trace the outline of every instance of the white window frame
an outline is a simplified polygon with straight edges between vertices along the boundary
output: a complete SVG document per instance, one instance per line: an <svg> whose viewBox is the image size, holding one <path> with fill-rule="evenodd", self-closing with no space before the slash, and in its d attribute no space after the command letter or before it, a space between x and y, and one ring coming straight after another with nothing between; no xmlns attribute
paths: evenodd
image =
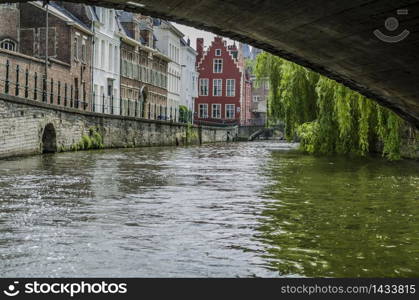
<svg viewBox="0 0 419 300"><path fill-rule="evenodd" d="M199 113L199 118L204 118L202 119L208 118L208 104L204 104L202 103L200 104L199 105L199 110L198 115ZM204 114L201 114L201 108L205 108L205 110L203 110Z"/></svg>
<svg viewBox="0 0 419 300"><path fill-rule="evenodd" d="M106 44L104 40L101 40L100 49L101 47L100 56L101 54L100 59L100 67L101 69L105 69L105 58Z"/></svg>
<svg viewBox="0 0 419 300"><path fill-rule="evenodd" d="M114 48L112 44L110 42L108 45L108 70L109 72L113 72L113 58L114 60L113 54L113 50Z"/></svg>
<svg viewBox="0 0 419 300"><path fill-rule="evenodd" d="M81 53L81 61L84 63L88 62L87 61L87 47L86 40L83 36L82 42Z"/></svg>
<svg viewBox="0 0 419 300"><path fill-rule="evenodd" d="M225 118L228 119L235 119L235 104L226 104L225 107ZM233 108L233 116L231 117L228 116L228 111L230 110L227 108L232 106Z"/></svg>
<svg viewBox="0 0 419 300"><path fill-rule="evenodd" d="M220 57L222 53L222 50L220 49L216 49L215 52L215 56Z"/></svg>
<svg viewBox="0 0 419 300"><path fill-rule="evenodd" d="M217 59L213 59L213 73L218 74L224 73L223 72L223 59L219 58L215 58ZM219 69L217 68L220 67Z"/></svg>
<svg viewBox="0 0 419 300"><path fill-rule="evenodd" d="M215 97L222 97L223 95L223 80L221 79L213 79L213 91L212 95ZM220 84L220 92L219 94L217 93L216 95L216 82L219 82Z"/></svg>
<svg viewBox="0 0 419 300"><path fill-rule="evenodd" d="M17 46L16 42L10 39L5 39L1 41L0 42L0 48L3 49L11 51L16 51ZM3 5L8 5L7 3Z"/></svg>
<svg viewBox="0 0 419 300"><path fill-rule="evenodd" d="M236 91L236 80L234 79L227 79L226 82L226 96L229 97L235 97ZM232 83L232 88L231 85L231 81Z"/></svg>
<svg viewBox="0 0 419 300"><path fill-rule="evenodd" d="M200 78L199 81L199 96L209 96L209 79L207 78ZM205 92L204 94L202 90L203 82L205 82L206 88Z"/></svg>
<svg viewBox="0 0 419 300"><path fill-rule="evenodd" d="M3 49L10 51L15 51L18 49L16 49L17 47L16 42L10 39L3 39L0 43L0 48Z"/></svg>
<svg viewBox="0 0 419 300"><path fill-rule="evenodd" d="M212 104L211 109L212 107L212 111L211 114L212 118L217 119L221 119L221 104L215 103L216 104ZM218 112L217 116L214 116L214 107L218 107Z"/></svg>

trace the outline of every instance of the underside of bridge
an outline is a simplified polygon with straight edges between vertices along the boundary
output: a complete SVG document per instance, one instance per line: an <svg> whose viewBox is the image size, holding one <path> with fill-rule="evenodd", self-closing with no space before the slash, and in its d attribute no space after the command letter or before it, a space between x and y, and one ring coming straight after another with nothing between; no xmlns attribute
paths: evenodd
<svg viewBox="0 0 419 300"><path fill-rule="evenodd" d="M312 69L357 91L391 109L418 128L419 128L419 0L355 0L347 1L325 0L138 0L80 0L70 2L80 2L139 12L157 17L163 18L209 31L247 43Z"/></svg>

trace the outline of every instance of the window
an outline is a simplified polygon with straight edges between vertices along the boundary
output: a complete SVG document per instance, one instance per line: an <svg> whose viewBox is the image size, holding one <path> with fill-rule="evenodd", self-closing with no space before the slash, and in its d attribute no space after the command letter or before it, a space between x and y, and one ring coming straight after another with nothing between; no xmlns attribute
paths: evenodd
<svg viewBox="0 0 419 300"><path fill-rule="evenodd" d="M227 93L226 91L227 95L226 96L230 97L234 97L235 95L235 79L227 79Z"/></svg>
<svg viewBox="0 0 419 300"><path fill-rule="evenodd" d="M9 39L4 39L6 40L1 41L0 46L1 49L3 49L11 51L16 51L16 43L13 41Z"/></svg>
<svg viewBox="0 0 419 300"><path fill-rule="evenodd" d="M88 61L87 60L87 55L86 51L87 51L86 47L86 43L84 39L82 42L81 55L81 60L84 62Z"/></svg>
<svg viewBox="0 0 419 300"><path fill-rule="evenodd" d="M107 20L108 10L104 8L102 10L102 18L101 22L106 25Z"/></svg>
<svg viewBox="0 0 419 300"><path fill-rule="evenodd" d="M114 29L113 20L114 16L113 18L113 12L111 9L109 12L109 27L112 32Z"/></svg>
<svg viewBox="0 0 419 300"><path fill-rule="evenodd" d="M223 69L223 60L221 59L214 59L213 68L213 72L216 73L222 73Z"/></svg>
<svg viewBox="0 0 419 300"><path fill-rule="evenodd" d="M105 42L103 39L101 42L101 68L104 69L105 65Z"/></svg>
<svg viewBox="0 0 419 300"><path fill-rule="evenodd" d="M233 104L226 104L226 118L229 119L234 119L235 115L235 105Z"/></svg>
<svg viewBox="0 0 419 300"><path fill-rule="evenodd" d="M109 49L108 54L109 58L108 56L109 65L108 67L110 72L114 71L113 70L113 45L111 44L109 44Z"/></svg>
<svg viewBox="0 0 419 300"><path fill-rule="evenodd" d="M109 97L113 96L113 89L114 83L114 79L108 78L107 81L107 87L108 85L107 92L107 96Z"/></svg>
<svg viewBox="0 0 419 300"><path fill-rule="evenodd" d="M215 56L221 56L221 49L216 49L215 52Z"/></svg>
<svg viewBox="0 0 419 300"><path fill-rule="evenodd" d="M222 79L214 79L213 82L213 96L222 96Z"/></svg>
<svg viewBox="0 0 419 300"><path fill-rule="evenodd" d="M221 104L212 104L212 118L220 119L221 117Z"/></svg>
<svg viewBox="0 0 419 300"><path fill-rule="evenodd" d="M200 79L199 82L200 87L199 91L199 95L202 96L208 96L209 94L209 79Z"/></svg>
<svg viewBox="0 0 419 300"><path fill-rule="evenodd" d="M97 66L98 66L99 60L100 51L99 46L99 41L96 37L95 39L94 44L94 65Z"/></svg>
<svg viewBox="0 0 419 300"><path fill-rule="evenodd" d="M95 7L96 11L96 13L100 22L103 23L103 9L100 7Z"/></svg>
<svg viewBox="0 0 419 300"><path fill-rule="evenodd" d="M253 102L259 102L260 100L260 96L253 96Z"/></svg>
<svg viewBox="0 0 419 300"><path fill-rule="evenodd" d="M75 37L74 40L73 48L74 54L74 58L75 60L79 60L79 50L78 41L79 41L78 37Z"/></svg>
<svg viewBox="0 0 419 300"><path fill-rule="evenodd" d="M119 61L118 56L118 47L116 46L114 46L114 67L115 73L119 73L120 72L118 64Z"/></svg>
<svg viewBox="0 0 419 300"><path fill-rule="evenodd" d="M199 104L199 117L202 118L208 118L208 104Z"/></svg>

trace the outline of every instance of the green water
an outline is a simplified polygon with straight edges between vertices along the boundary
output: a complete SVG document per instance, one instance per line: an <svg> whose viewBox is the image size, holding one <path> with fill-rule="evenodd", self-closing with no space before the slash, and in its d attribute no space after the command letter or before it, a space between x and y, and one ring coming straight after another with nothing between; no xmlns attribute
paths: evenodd
<svg viewBox="0 0 419 300"><path fill-rule="evenodd" d="M269 267L283 274L329 277L410 277L419 276L419 164L413 161L391 162L375 159L321 158L288 153L273 153L266 169L271 182L264 192L264 197L275 200L266 202L266 207L263 211L263 224L257 229L262 233L257 237L266 244L264 258L269 261Z"/></svg>
<svg viewBox="0 0 419 300"><path fill-rule="evenodd" d="M287 151L290 145L268 142L253 142L172 148L153 148L65 153L4 160L0 161L0 270L3 277L256 277L419 277L419 163L411 161L389 162L379 159L318 158Z"/></svg>

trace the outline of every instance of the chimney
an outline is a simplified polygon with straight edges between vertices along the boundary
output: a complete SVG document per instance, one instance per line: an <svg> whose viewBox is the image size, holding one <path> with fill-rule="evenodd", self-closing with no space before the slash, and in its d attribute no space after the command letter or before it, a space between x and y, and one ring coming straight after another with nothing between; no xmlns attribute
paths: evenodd
<svg viewBox="0 0 419 300"><path fill-rule="evenodd" d="M204 39L202 38L197 38L196 45L197 49L197 53L196 64L198 65L202 58L204 54Z"/></svg>

